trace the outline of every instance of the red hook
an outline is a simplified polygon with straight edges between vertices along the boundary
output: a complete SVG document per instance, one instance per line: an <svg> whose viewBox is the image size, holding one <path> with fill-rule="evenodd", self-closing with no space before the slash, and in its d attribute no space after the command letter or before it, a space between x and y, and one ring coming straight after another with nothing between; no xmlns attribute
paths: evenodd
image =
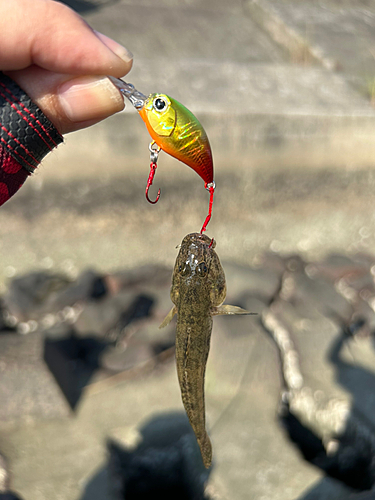
<svg viewBox="0 0 375 500"><path fill-rule="evenodd" d="M212 213L213 199L215 187L215 182L211 182L213 183L205 183L205 187L209 192L210 196L209 203L209 207L208 214L201 229L200 234L203 234L206 230L208 224L211 218ZM212 239L210 246L211 247L213 243Z"/></svg>
<svg viewBox="0 0 375 500"><path fill-rule="evenodd" d="M148 193L150 186L151 188L156 171L157 166L156 162L152 161L150 165L150 171L145 191L145 195L148 202L152 204L156 204L158 201L160 197L161 192L159 188L157 196L155 200L156 201L153 201L149 198Z"/></svg>

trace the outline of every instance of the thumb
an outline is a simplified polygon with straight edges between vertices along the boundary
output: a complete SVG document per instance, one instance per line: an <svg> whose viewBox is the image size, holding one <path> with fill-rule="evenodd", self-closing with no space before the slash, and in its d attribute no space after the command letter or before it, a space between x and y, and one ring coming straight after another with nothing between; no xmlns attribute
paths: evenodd
<svg viewBox="0 0 375 500"><path fill-rule="evenodd" d="M98 76L92 75L82 76L54 73L37 66L32 66L22 70L6 72L29 96L39 107L61 134L63 134L84 128L92 125L123 109L125 105L121 93L110 81L106 76Z"/></svg>

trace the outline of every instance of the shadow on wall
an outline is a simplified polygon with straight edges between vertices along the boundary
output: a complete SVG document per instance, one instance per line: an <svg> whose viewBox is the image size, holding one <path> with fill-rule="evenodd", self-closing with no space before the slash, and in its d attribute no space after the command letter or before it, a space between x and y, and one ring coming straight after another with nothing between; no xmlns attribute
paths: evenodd
<svg viewBox="0 0 375 500"><path fill-rule="evenodd" d="M111 5L116 3L120 0L92 0L94 1L86 0L59 0L77 12L81 13L85 13L93 10L97 10L105 6Z"/></svg>
<svg viewBox="0 0 375 500"><path fill-rule="evenodd" d="M139 429L139 445L133 450L111 441L108 444L109 457L107 465L94 476L87 486L80 500L144 500L152 498L161 498L165 500L206 500L204 489L211 470L205 469L194 433L185 414L181 412L173 412L153 417Z"/></svg>

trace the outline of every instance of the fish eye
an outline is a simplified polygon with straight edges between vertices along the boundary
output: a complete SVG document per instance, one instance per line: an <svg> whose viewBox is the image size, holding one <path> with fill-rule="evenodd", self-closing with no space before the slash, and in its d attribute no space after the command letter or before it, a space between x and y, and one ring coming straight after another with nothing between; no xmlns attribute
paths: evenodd
<svg viewBox="0 0 375 500"><path fill-rule="evenodd" d="M167 104L165 100L159 97L155 99L153 103L154 108L158 111L163 111L166 109L167 105Z"/></svg>
<svg viewBox="0 0 375 500"><path fill-rule="evenodd" d="M202 262L198 264L197 268L197 272L198 276L203 277L205 277L208 271L207 265L204 263L206 262Z"/></svg>
<svg viewBox="0 0 375 500"><path fill-rule="evenodd" d="M186 263L182 265L180 263L179 268L179 273L183 276L184 276L190 273L191 271L190 265L187 263Z"/></svg>

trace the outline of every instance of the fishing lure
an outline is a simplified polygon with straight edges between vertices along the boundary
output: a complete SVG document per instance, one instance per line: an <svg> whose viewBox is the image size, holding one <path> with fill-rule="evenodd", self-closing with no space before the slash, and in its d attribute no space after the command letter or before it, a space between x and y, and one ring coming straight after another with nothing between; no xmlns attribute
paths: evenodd
<svg viewBox="0 0 375 500"><path fill-rule="evenodd" d="M158 156L162 150L189 166L203 179L206 188L210 194L208 214L201 229L201 234L205 231L211 218L215 183L213 179L213 162L211 148L205 131L199 121L189 110L176 100L164 94L155 93L147 96L136 90L133 85L113 77L108 77L131 103L139 113L147 128L152 140L149 146L150 152L150 171L145 192L147 200L152 204L157 203L160 197L160 188L155 201L150 200L148 193L153 181L156 172Z"/></svg>

